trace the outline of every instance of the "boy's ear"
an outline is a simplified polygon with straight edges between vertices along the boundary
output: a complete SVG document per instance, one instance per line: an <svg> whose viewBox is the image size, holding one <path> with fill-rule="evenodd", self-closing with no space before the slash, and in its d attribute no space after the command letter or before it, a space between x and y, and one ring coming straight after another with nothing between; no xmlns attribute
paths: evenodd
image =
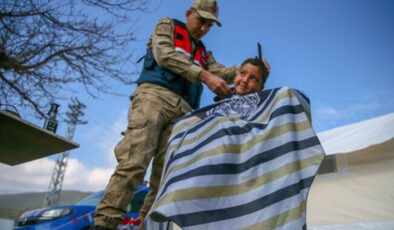
<svg viewBox="0 0 394 230"><path fill-rule="evenodd" d="M263 91L264 89L264 84L260 89L259 91Z"/></svg>
<svg viewBox="0 0 394 230"><path fill-rule="evenodd" d="M263 91L265 86L265 82L264 82L261 87L259 91Z"/></svg>

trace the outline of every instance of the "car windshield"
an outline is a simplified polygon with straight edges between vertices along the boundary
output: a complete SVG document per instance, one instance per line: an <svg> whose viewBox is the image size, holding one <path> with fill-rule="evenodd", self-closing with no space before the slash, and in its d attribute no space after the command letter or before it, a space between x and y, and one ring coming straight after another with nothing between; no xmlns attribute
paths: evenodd
<svg viewBox="0 0 394 230"><path fill-rule="evenodd" d="M104 191L99 191L101 192L97 192L76 203L76 205L88 205L97 206L97 205L103 197Z"/></svg>
<svg viewBox="0 0 394 230"><path fill-rule="evenodd" d="M128 212L138 212L138 211L142 205L146 195L149 191L145 188L147 187L139 186L141 187L138 187L134 194L133 198L129 205L127 209ZM103 197L104 191L102 190L91 195L76 203L76 205L82 205L97 206L100 201Z"/></svg>

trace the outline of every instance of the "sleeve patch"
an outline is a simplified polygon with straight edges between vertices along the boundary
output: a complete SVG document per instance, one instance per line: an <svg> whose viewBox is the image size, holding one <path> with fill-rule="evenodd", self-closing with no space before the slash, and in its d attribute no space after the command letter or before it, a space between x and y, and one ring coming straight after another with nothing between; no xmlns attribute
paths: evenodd
<svg viewBox="0 0 394 230"><path fill-rule="evenodd" d="M156 27L155 32L158 36L159 35L171 36L172 30L172 20L169 18L164 18L160 20Z"/></svg>

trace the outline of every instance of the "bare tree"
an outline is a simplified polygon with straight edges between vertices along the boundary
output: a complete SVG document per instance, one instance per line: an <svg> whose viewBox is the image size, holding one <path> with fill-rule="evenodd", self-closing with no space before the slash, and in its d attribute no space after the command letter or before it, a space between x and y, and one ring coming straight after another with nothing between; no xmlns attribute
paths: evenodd
<svg viewBox="0 0 394 230"><path fill-rule="evenodd" d="M44 117L49 103L61 99L62 92L68 91L81 86L92 96L97 96L99 92L114 93L108 82L112 79L122 83L128 84L132 83L135 65L131 60L131 50L129 46L135 37L132 31L131 12L148 10L149 0L0 0L0 105L8 104L13 105L20 109L31 111L39 118Z"/></svg>

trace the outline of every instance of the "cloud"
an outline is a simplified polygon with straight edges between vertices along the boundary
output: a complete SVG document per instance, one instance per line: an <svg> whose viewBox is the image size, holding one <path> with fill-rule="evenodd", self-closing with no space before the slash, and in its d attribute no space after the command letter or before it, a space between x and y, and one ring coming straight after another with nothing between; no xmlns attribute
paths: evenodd
<svg viewBox="0 0 394 230"><path fill-rule="evenodd" d="M327 106L321 106L316 109L315 114L316 116L325 117L337 116L339 115L339 111L331 107Z"/></svg>
<svg viewBox="0 0 394 230"><path fill-rule="evenodd" d="M27 163L15 166L11 166L0 164L0 182L2 191L18 192L27 191L42 191L48 188L52 170L53 170L55 164L54 161L47 159L40 159L42 160L37 160Z"/></svg>
<svg viewBox="0 0 394 230"><path fill-rule="evenodd" d="M114 170L115 169L113 169L98 168L91 171L88 177L88 183L90 187L100 188L104 188L107 184Z"/></svg>
<svg viewBox="0 0 394 230"><path fill-rule="evenodd" d="M74 158L75 159L69 159L69 162L66 171L63 188L69 190L92 191L96 191L102 189L104 189L108 182L114 170L113 168L96 168L89 170L82 164L78 160Z"/></svg>
<svg viewBox="0 0 394 230"><path fill-rule="evenodd" d="M43 158L37 160L22 164L21 165L11 166L0 164L0 184L2 184L1 193L39 192L47 191L55 165L55 161L47 158ZM68 159L63 185L64 190L95 191L105 188L113 171L113 168L95 168L92 170L88 170L81 162L74 158Z"/></svg>

